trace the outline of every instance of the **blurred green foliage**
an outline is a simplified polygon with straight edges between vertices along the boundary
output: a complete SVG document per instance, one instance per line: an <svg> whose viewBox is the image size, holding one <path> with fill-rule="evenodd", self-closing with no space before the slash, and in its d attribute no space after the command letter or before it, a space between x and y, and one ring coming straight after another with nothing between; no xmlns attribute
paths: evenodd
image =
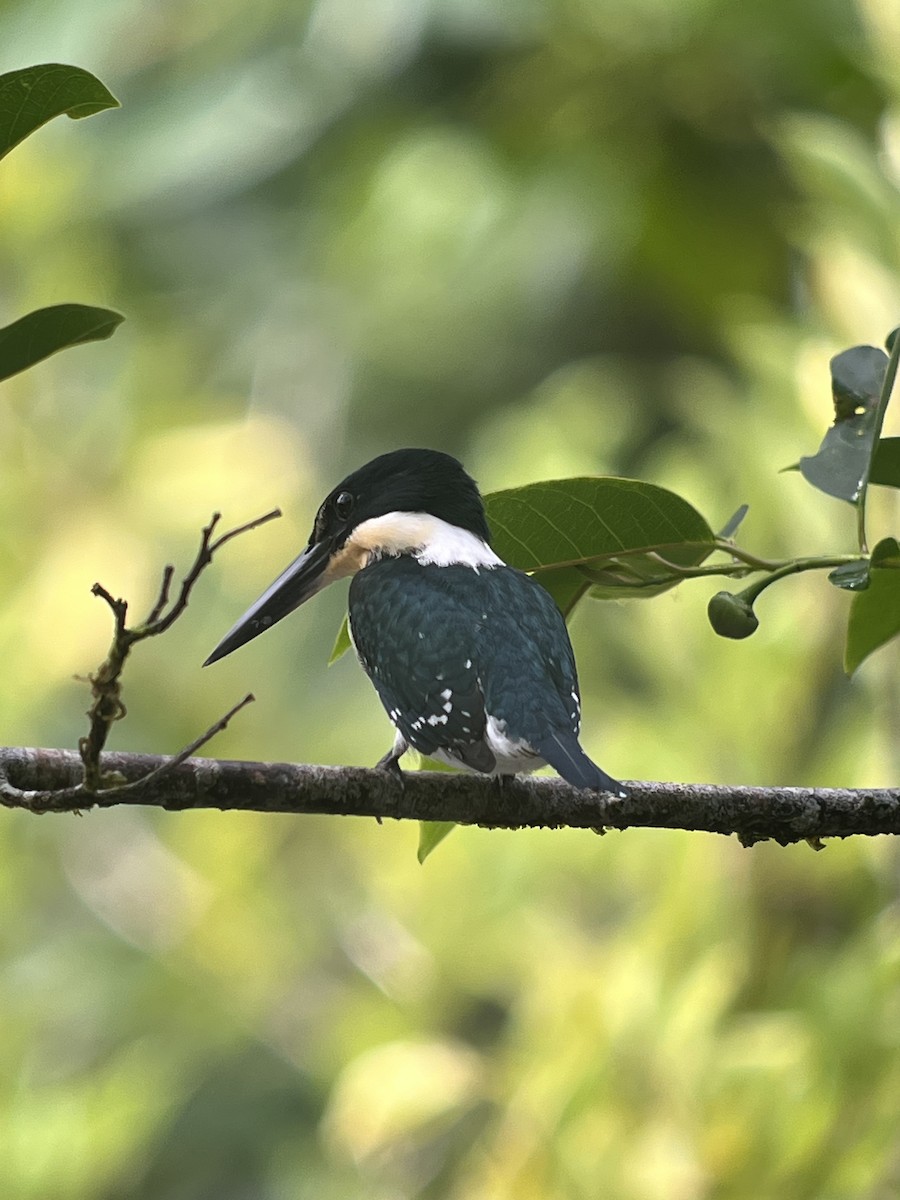
<svg viewBox="0 0 900 1200"><path fill-rule="evenodd" d="M39 64L3 73L0 77L0 159L48 121L63 114L77 120L117 106L118 102L99 80L83 69L62 64ZM101 308L69 303L54 305L31 312L0 329L0 382L64 348L110 337L123 318L120 314Z"/></svg>
<svg viewBox="0 0 900 1200"><path fill-rule="evenodd" d="M0 716L5 743L74 745L83 728L84 675L104 654L109 614L88 592L95 579L142 608L153 599L163 561L187 562L212 509L234 525L281 504L288 516L234 543L204 578L183 621L130 664L119 746L161 752L179 748L250 687L260 699L214 746L222 756L372 763L388 745L387 719L350 656L326 669L344 598L329 594L212 672L198 667L219 635L305 539L316 501L347 469L396 444L428 444L459 454L488 491L544 478L615 472L678 490L716 525L747 500L746 541L771 556L854 549L853 511L778 470L815 447L828 420L828 357L893 327L900 309L898 8L887 0L848 4L651 0L424 0L153 4L7 0L0 8L4 69L49 59L80 63L108 83L125 107L77 126L55 121L4 161L0 184L1 319L75 295L128 313L114 341L51 360L3 385L0 490ZM622 834L457 832L419 868L413 828L350 821L119 811L65 819L6 813L0 823L0 1194L13 1200L435 1198L478 1200L894 1197L900 1187L896 1126L900 1065L900 918L897 853L888 839L832 844L822 853L651 831ZM802 575L760 601L760 631L746 644L715 638L704 613L715 582L688 583L646 604L589 604L574 616L588 751L621 776L767 784L882 784L897 781L897 647L881 650L849 682L840 670L846 595ZM870 500L872 542L896 529L894 491Z"/></svg>

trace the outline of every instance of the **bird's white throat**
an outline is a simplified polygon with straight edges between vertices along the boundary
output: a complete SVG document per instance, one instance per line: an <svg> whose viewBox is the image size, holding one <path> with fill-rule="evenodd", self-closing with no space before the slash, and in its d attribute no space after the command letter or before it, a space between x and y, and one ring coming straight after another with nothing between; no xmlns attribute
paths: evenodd
<svg viewBox="0 0 900 1200"><path fill-rule="evenodd" d="M396 511L364 521L351 534L343 551L359 562L357 570L373 558L406 554L414 556L420 563L443 566L465 565L475 569L482 567L489 568L505 565L488 544L471 531L453 525L428 513Z"/></svg>

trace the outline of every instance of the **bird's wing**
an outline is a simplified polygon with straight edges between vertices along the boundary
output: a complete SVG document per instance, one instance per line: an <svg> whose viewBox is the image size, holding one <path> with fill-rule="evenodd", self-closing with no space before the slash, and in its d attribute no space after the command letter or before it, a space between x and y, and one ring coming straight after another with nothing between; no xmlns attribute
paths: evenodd
<svg viewBox="0 0 900 1200"><path fill-rule="evenodd" d="M449 588L424 571L413 559L397 558L374 564L353 577L350 595L350 628L357 653L394 725L412 746L427 756L444 749L475 771L491 772L496 762L484 739L487 718L474 655L474 612Z"/></svg>
<svg viewBox="0 0 900 1200"><path fill-rule="evenodd" d="M491 572L493 606L479 635L479 652L491 662L491 672L484 675L486 707L489 713L503 717L511 735L525 740L537 750L537 740L549 732L562 731L577 736L580 726L580 697L574 656L563 617L549 593L535 580L512 568L504 567Z"/></svg>
<svg viewBox="0 0 900 1200"><path fill-rule="evenodd" d="M484 633L489 645L496 646L486 699L488 713L502 712L508 733L524 741L572 785L625 796L624 786L601 770L585 753L577 740L580 727L580 697L575 660L563 617L549 594L535 580L506 567L494 573L496 627L487 626Z"/></svg>

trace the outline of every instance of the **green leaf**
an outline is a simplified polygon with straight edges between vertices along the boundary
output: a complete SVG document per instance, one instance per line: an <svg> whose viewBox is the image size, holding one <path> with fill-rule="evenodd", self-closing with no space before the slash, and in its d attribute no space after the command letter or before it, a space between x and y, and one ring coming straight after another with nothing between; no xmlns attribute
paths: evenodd
<svg viewBox="0 0 900 1200"><path fill-rule="evenodd" d="M328 663L328 667L337 661L351 648L352 644L350 637L349 624L348 617L345 615L332 648Z"/></svg>
<svg viewBox="0 0 900 1200"><path fill-rule="evenodd" d="M807 482L829 495L855 504L868 473L873 453L875 426L879 398L889 360L882 350L871 346L856 346L831 359L832 387L835 419L825 436L816 455L800 458L799 468Z"/></svg>
<svg viewBox="0 0 900 1200"><path fill-rule="evenodd" d="M56 116L64 114L75 120L119 106L119 102L95 76L81 68L60 64L51 63L28 67L0 75L0 159L30 134Z"/></svg>
<svg viewBox="0 0 900 1200"><path fill-rule="evenodd" d="M66 347L109 338L125 317L111 310L76 304L62 304L35 311L0 330L0 380L9 378Z"/></svg>
<svg viewBox="0 0 900 1200"><path fill-rule="evenodd" d="M876 447L872 462L869 483L885 486L900 487L900 437L881 438Z"/></svg>
<svg viewBox="0 0 900 1200"><path fill-rule="evenodd" d="M569 617L578 602L590 588L590 581L579 567L563 567L536 571L534 576L551 595L565 618Z"/></svg>
<svg viewBox="0 0 900 1200"><path fill-rule="evenodd" d="M549 589L566 614L591 583L591 594L598 598L649 597L677 584L679 578L666 573L665 564L649 556L655 553L678 566L694 566L710 554L714 535L707 522L689 503L671 491L649 483L612 477L578 477L533 484L490 494L484 497L496 552L509 564L531 573ZM590 580L578 568L591 567Z"/></svg>
<svg viewBox="0 0 900 1200"><path fill-rule="evenodd" d="M433 851L448 835L456 826L456 822L441 822L419 821L419 840L417 852L418 861L421 865Z"/></svg>
<svg viewBox="0 0 900 1200"><path fill-rule="evenodd" d="M887 538L879 542L872 554L868 588L855 595L851 604L844 660L845 669L848 675L852 674L870 654L900 633L900 545L895 538Z"/></svg>

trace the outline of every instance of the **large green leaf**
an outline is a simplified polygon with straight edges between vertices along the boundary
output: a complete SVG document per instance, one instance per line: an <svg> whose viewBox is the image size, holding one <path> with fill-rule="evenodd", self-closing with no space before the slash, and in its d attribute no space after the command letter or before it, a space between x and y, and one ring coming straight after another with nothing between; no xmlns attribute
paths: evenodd
<svg viewBox="0 0 900 1200"><path fill-rule="evenodd" d="M868 587L854 595L850 610L844 661L846 673L851 675L867 656L900 633L900 545L895 538L890 537L879 542L872 553Z"/></svg>
<svg viewBox="0 0 900 1200"><path fill-rule="evenodd" d="M64 114L75 120L119 106L119 102L99 80L88 71L64 64L49 63L28 67L0 75L0 159L30 134L54 117Z"/></svg>
<svg viewBox="0 0 900 1200"><path fill-rule="evenodd" d="M538 483L490 494L484 498L496 551L509 564L533 573L550 590L565 613L571 608L585 588L577 580L591 583L591 594L597 598L650 597L679 582L654 555L680 566L695 566L711 552L714 535L706 520L685 500L669 490L641 481L611 477L579 477Z"/></svg>
<svg viewBox="0 0 900 1200"><path fill-rule="evenodd" d="M588 590L594 598L652 597L680 582L655 555L678 566L691 567L703 561L711 551L714 535L706 520L685 500L667 489L641 481L611 477L578 477L537 483L487 494L484 499L495 551L510 565L531 573L549 591L566 617ZM343 628L338 634L330 661L336 661L350 645Z"/></svg>
<svg viewBox="0 0 900 1200"><path fill-rule="evenodd" d="M112 310L70 303L53 306L33 312L0 330L0 380L8 378L61 350L68 347L108 338L125 318Z"/></svg>
<svg viewBox="0 0 900 1200"><path fill-rule="evenodd" d="M887 354L874 346L856 346L831 359L832 388L835 418L815 455L801 458L798 468L809 483L829 495L855 504L868 474L876 432L875 425L879 399L888 363Z"/></svg>

